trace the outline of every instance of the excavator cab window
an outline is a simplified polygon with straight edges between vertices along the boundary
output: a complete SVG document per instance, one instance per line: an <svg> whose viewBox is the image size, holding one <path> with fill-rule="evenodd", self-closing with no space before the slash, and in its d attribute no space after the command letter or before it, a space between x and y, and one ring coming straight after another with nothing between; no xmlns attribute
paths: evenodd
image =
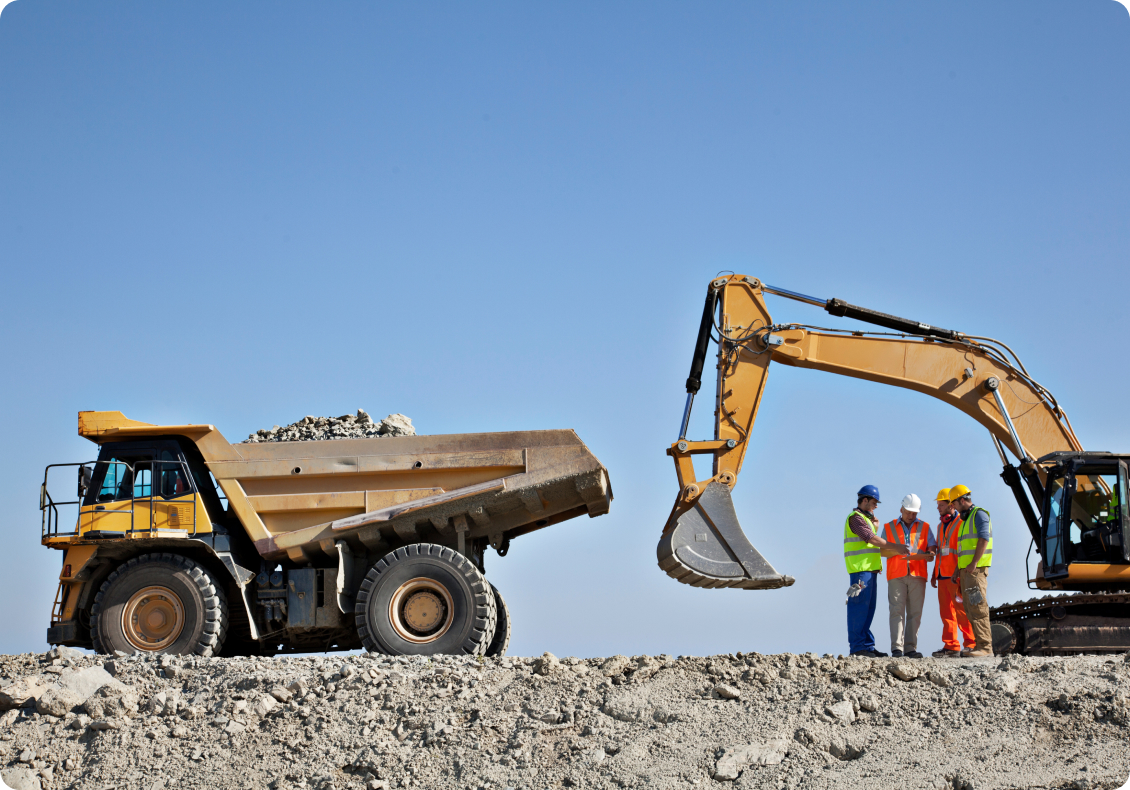
<svg viewBox="0 0 1130 790"><path fill-rule="evenodd" d="M1119 461L1117 499L1114 505L1118 513L1118 517L1121 527L1121 554L1123 562L1130 562L1130 492L1130 480L1128 480L1128 471L1127 464L1123 461Z"/></svg>
<svg viewBox="0 0 1130 790"><path fill-rule="evenodd" d="M1125 465L1120 462L1119 467L1079 467L1048 476L1047 494L1045 576L1053 578L1067 574L1067 565L1073 562L1120 562L1124 556L1124 534L1127 524L1120 487L1125 485Z"/></svg>
<svg viewBox="0 0 1130 790"><path fill-rule="evenodd" d="M1061 472L1058 476L1049 476L1046 487L1045 504L1045 524L1046 524L1044 557L1045 577L1050 578L1067 574L1068 553L1068 546L1065 535L1070 523L1066 518L1066 513L1069 508L1064 508L1064 500L1068 498L1067 490L1071 480L1069 476Z"/></svg>

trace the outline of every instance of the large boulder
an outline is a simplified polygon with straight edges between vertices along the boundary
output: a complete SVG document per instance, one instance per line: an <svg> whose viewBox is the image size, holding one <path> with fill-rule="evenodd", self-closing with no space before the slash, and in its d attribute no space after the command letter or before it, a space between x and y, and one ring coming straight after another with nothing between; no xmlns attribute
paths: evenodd
<svg viewBox="0 0 1130 790"><path fill-rule="evenodd" d="M42 790L42 785L40 779L35 770L21 766L0 771L0 778L6 786L12 790Z"/></svg>
<svg viewBox="0 0 1130 790"><path fill-rule="evenodd" d="M600 668L600 673L607 677L614 677L623 673L630 666L631 662L628 657L621 655L615 655L605 660Z"/></svg>
<svg viewBox="0 0 1130 790"><path fill-rule="evenodd" d="M34 706L36 699L48 690L49 686L34 677L25 677L0 690L0 711L6 711L13 708L29 707Z"/></svg>
<svg viewBox="0 0 1130 790"><path fill-rule="evenodd" d="M120 685L112 686L108 685L101 688L92 696L83 703L83 710L93 719L109 719L117 717L129 717L137 714L139 707L138 697L133 692L124 690Z"/></svg>
<svg viewBox="0 0 1130 790"><path fill-rule="evenodd" d="M50 688L36 699L36 709L38 713L61 718L86 701L80 696L67 688Z"/></svg>
<svg viewBox="0 0 1130 790"><path fill-rule="evenodd" d="M60 686L78 695L84 701L106 686L111 686L121 689L126 688L101 666L97 666L77 670L64 672L59 676L58 681Z"/></svg>
<svg viewBox="0 0 1130 790"><path fill-rule="evenodd" d="M560 663L557 657L553 653L545 652L543 655L535 660L533 671L537 674L545 676L550 674L555 671L560 667Z"/></svg>
<svg viewBox="0 0 1130 790"><path fill-rule="evenodd" d="M744 769L751 765L778 765L784 760L788 747L787 740L779 739L762 744L753 744L727 747L717 762L713 776L716 781L735 781Z"/></svg>

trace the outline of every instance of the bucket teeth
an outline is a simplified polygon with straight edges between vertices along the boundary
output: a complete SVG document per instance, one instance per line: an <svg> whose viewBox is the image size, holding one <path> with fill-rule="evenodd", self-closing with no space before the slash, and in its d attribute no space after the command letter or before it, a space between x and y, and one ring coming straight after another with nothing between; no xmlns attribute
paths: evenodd
<svg viewBox="0 0 1130 790"><path fill-rule="evenodd" d="M670 576L685 584L706 588L735 587L745 589L772 589L793 585L793 577L779 574L767 560L752 546L739 525L729 488L713 481L690 508L680 514L676 510L674 528L669 522L657 548L658 565Z"/></svg>

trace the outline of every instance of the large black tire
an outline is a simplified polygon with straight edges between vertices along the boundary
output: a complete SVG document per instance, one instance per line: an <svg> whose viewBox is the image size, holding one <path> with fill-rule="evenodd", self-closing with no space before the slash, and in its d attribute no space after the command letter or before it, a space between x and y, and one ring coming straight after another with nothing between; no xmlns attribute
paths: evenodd
<svg viewBox="0 0 1130 790"><path fill-rule="evenodd" d="M221 587L207 570L191 560L175 554L164 553L142 555L129 560L112 572L96 594L91 612L91 632L95 651L103 654L149 652L179 655L195 654L209 656L219 653L227 631L228 613L226 597Z"/></svg>
<svg viewBox="0 0 1130 790"><path fill-rule="evenodd" d="M417 543L391 551L371 567L360 587L355 606L355 620L360 638L367 651L396 655L482 655L494 635L496 623L495 599L487 580L468 559L449 548L429 543Z"/></svg>
<svg viewBox="0 0 1130 790"><path fill-rule="evenodd" d="M491 583L491 588L494 594L497 613L497 622L494 635L484 655L490 657L500 657L505 656L509 646L511 631L511 622L508 607L497 588Z"/></svg>

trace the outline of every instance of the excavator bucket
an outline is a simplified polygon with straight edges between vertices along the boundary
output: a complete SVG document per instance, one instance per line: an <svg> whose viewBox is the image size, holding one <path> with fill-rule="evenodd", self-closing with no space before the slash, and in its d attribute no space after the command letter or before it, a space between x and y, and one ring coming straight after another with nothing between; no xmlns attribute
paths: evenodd
<svg viewBox="0 0 1130 790"><path fill-rule="evenodd" d="M713 481L689 508L676 508L666 526L657 548L659 566L672 578L695 587L712 588L773 589L792 585L796 579L777 572L749 541L739 525L729 487Z"/></svg>

